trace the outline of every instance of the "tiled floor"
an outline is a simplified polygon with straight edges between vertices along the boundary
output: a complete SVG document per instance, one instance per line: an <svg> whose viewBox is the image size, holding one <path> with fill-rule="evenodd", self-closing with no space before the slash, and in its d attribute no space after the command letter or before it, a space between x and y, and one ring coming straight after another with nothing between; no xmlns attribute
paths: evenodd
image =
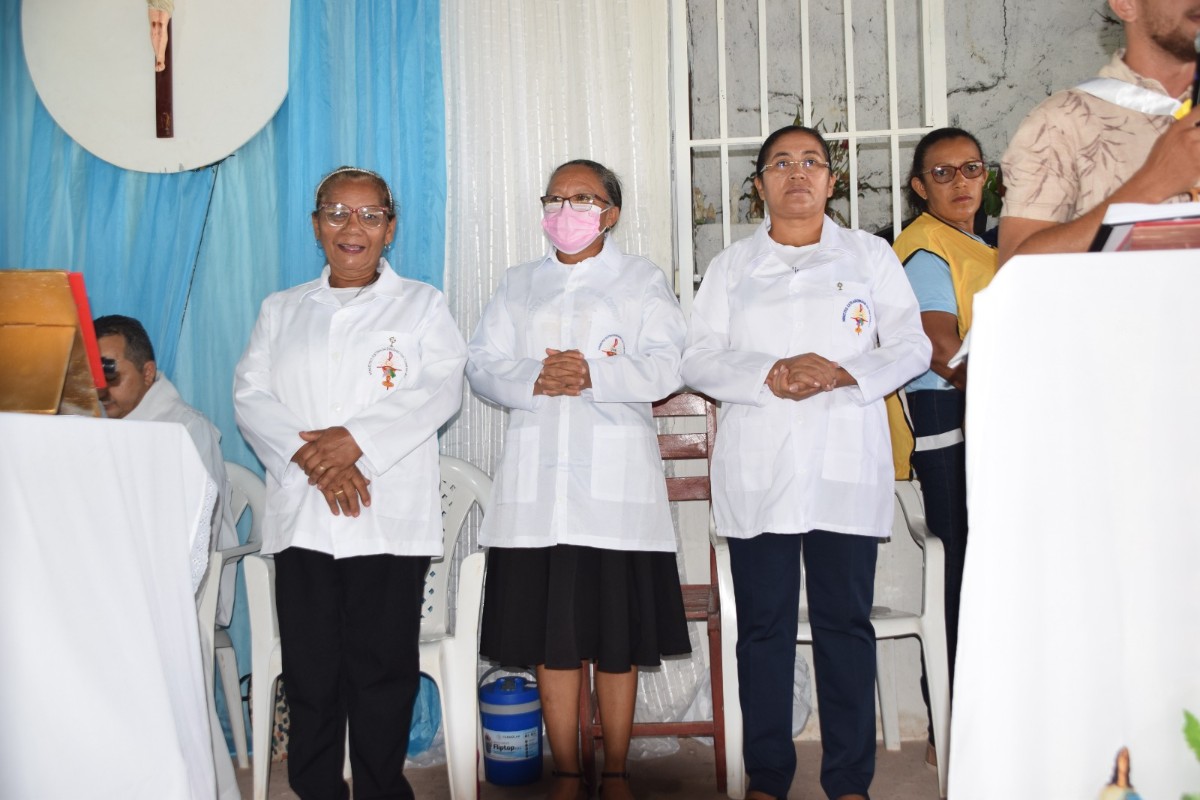
<svg viewBox="0 0 1200 800"><path fill-rule="evenodd" d="M633 791L644 800L657 800L661 798L685 798L699 800L719 800L726 796L715 791L712 748L684 738L679 752L669 757L630 762ZM937 773L924 762L925 742L905 742L900 752L877 750L877 769L872 791L874 797L886 800L938 800ZM824 796L818 784L820 745L816 742L797 743L798 770L789 795L790 800L822 800ZM439 800L450 797L444 766L406 771L419 800ZM547 762L542 783L518 787L499 787L485 782L481 784L481 800L512 800L543 797L549 785L550 766ZM272 800L292 800L297 797L287 786L286 764L274 763L267 796ZM251 771L247 769L237 773L244 800L252 800Z"/></svg>

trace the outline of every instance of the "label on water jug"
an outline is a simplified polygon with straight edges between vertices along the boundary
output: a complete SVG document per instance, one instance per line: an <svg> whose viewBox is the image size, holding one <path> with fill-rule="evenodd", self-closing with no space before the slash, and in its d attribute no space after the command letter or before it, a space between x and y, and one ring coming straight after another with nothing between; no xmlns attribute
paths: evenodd
<svg viewBox="0 0 1200 800"><path fill-rule="evenodd" d="M537 727L514 731L495 731L484 728L483 733L483 740L485 757L499 761L517 761L538 757L539 731Z"/></svg>

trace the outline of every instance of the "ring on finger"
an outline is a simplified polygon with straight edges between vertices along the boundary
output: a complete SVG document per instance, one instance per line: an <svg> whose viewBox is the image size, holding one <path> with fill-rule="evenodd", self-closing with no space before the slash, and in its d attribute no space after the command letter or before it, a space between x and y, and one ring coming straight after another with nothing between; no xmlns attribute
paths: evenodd
<svg viewBox="0 0 1200 800"><path fill-rule="evenodd" d="M344 490L338 490L334 492L335 496L338 495L343 495L345 494Z"/></svg>

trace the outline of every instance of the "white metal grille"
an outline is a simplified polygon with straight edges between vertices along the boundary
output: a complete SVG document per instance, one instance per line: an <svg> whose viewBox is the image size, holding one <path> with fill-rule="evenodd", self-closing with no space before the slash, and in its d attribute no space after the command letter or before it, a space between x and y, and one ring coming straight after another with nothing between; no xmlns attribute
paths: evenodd
<svg viewBox="0 0 1200 800"><path fill-rule="evenodd" d="M769 132L797 118L804 125L821 127L831 145L839 152L845 195L837 212L852 227L899 230L904 213L903 190L913 144L922 134L947 123L943 0L671 0L671 60L675 218L676 286L686 314L690 312L695 286L709 259L754 224L754 200L749 195L750 158Z"/></svg>

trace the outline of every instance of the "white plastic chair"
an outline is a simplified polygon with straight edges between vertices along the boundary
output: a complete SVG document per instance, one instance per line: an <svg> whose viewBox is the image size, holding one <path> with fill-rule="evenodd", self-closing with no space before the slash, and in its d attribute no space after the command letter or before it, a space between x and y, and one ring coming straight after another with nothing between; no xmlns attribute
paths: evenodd
<svg viewBox="0 0 1200 800"><path fill-rule="evenodd" d="M247 555L258 552L261 547L262 516L265 508L265 487L262 480L253 472L238 464L225 461L225 468L231 487L230 501L233 521L236 525L244 513L250 512L251 527L246 543L232 548L212 550L198 605L199 628L209 634L202 639L202 655L206 664L211 664L215 654L225 696L238 764L243 769L249 766L238 666L232 642L226 629L216 626L215 620L222 575L227 564L241 560Z"/></svg>
<svg viewBox="0 0 1200 800"><path fill-rule="evenodd" d="M452 800L473 800L477 795L479 738L477 680L478 638L485 560L483 551L470 554L459 566L456 630L450 633L447 593L451 563L444 558L433 562L426 577L420 636L420 670L434 681L438 688L451 796ZM253 799L266 799L270 765L275 684L283 670L274 595L274 559L251 555L245 563L248 604L251 619L252 653ZM440 460L443 524L446 539L445 552L453 556L459 535L474 503L486 511L491 494L491 481L482 471L467 462L443 455Z"/></svg>
<svg viewBox="0 0 1200 800"><path fill-rule="evenodd" d="M933 728L937 754L940 797L946 797L950 711L948 670L944 607L944 553L942 544L927 528L919 489L913 481L897 481L895 485L896 502L911 537L923 551L922 604L918 613L877 606L872 608L871 617L877 641L877 687L885 748L900 750L893 639L911 636L918 637L923 650ZM743 736L736 667L725 670L726 733L729 797L739 800L745 796L745 776L742 756ZM718 538L717 551L723 628L731 633L721 641L728 664L736 664L736 613L727 542ZM797 643L812 643L812 633L801 592L802 605L797 635Z"/></svg>

